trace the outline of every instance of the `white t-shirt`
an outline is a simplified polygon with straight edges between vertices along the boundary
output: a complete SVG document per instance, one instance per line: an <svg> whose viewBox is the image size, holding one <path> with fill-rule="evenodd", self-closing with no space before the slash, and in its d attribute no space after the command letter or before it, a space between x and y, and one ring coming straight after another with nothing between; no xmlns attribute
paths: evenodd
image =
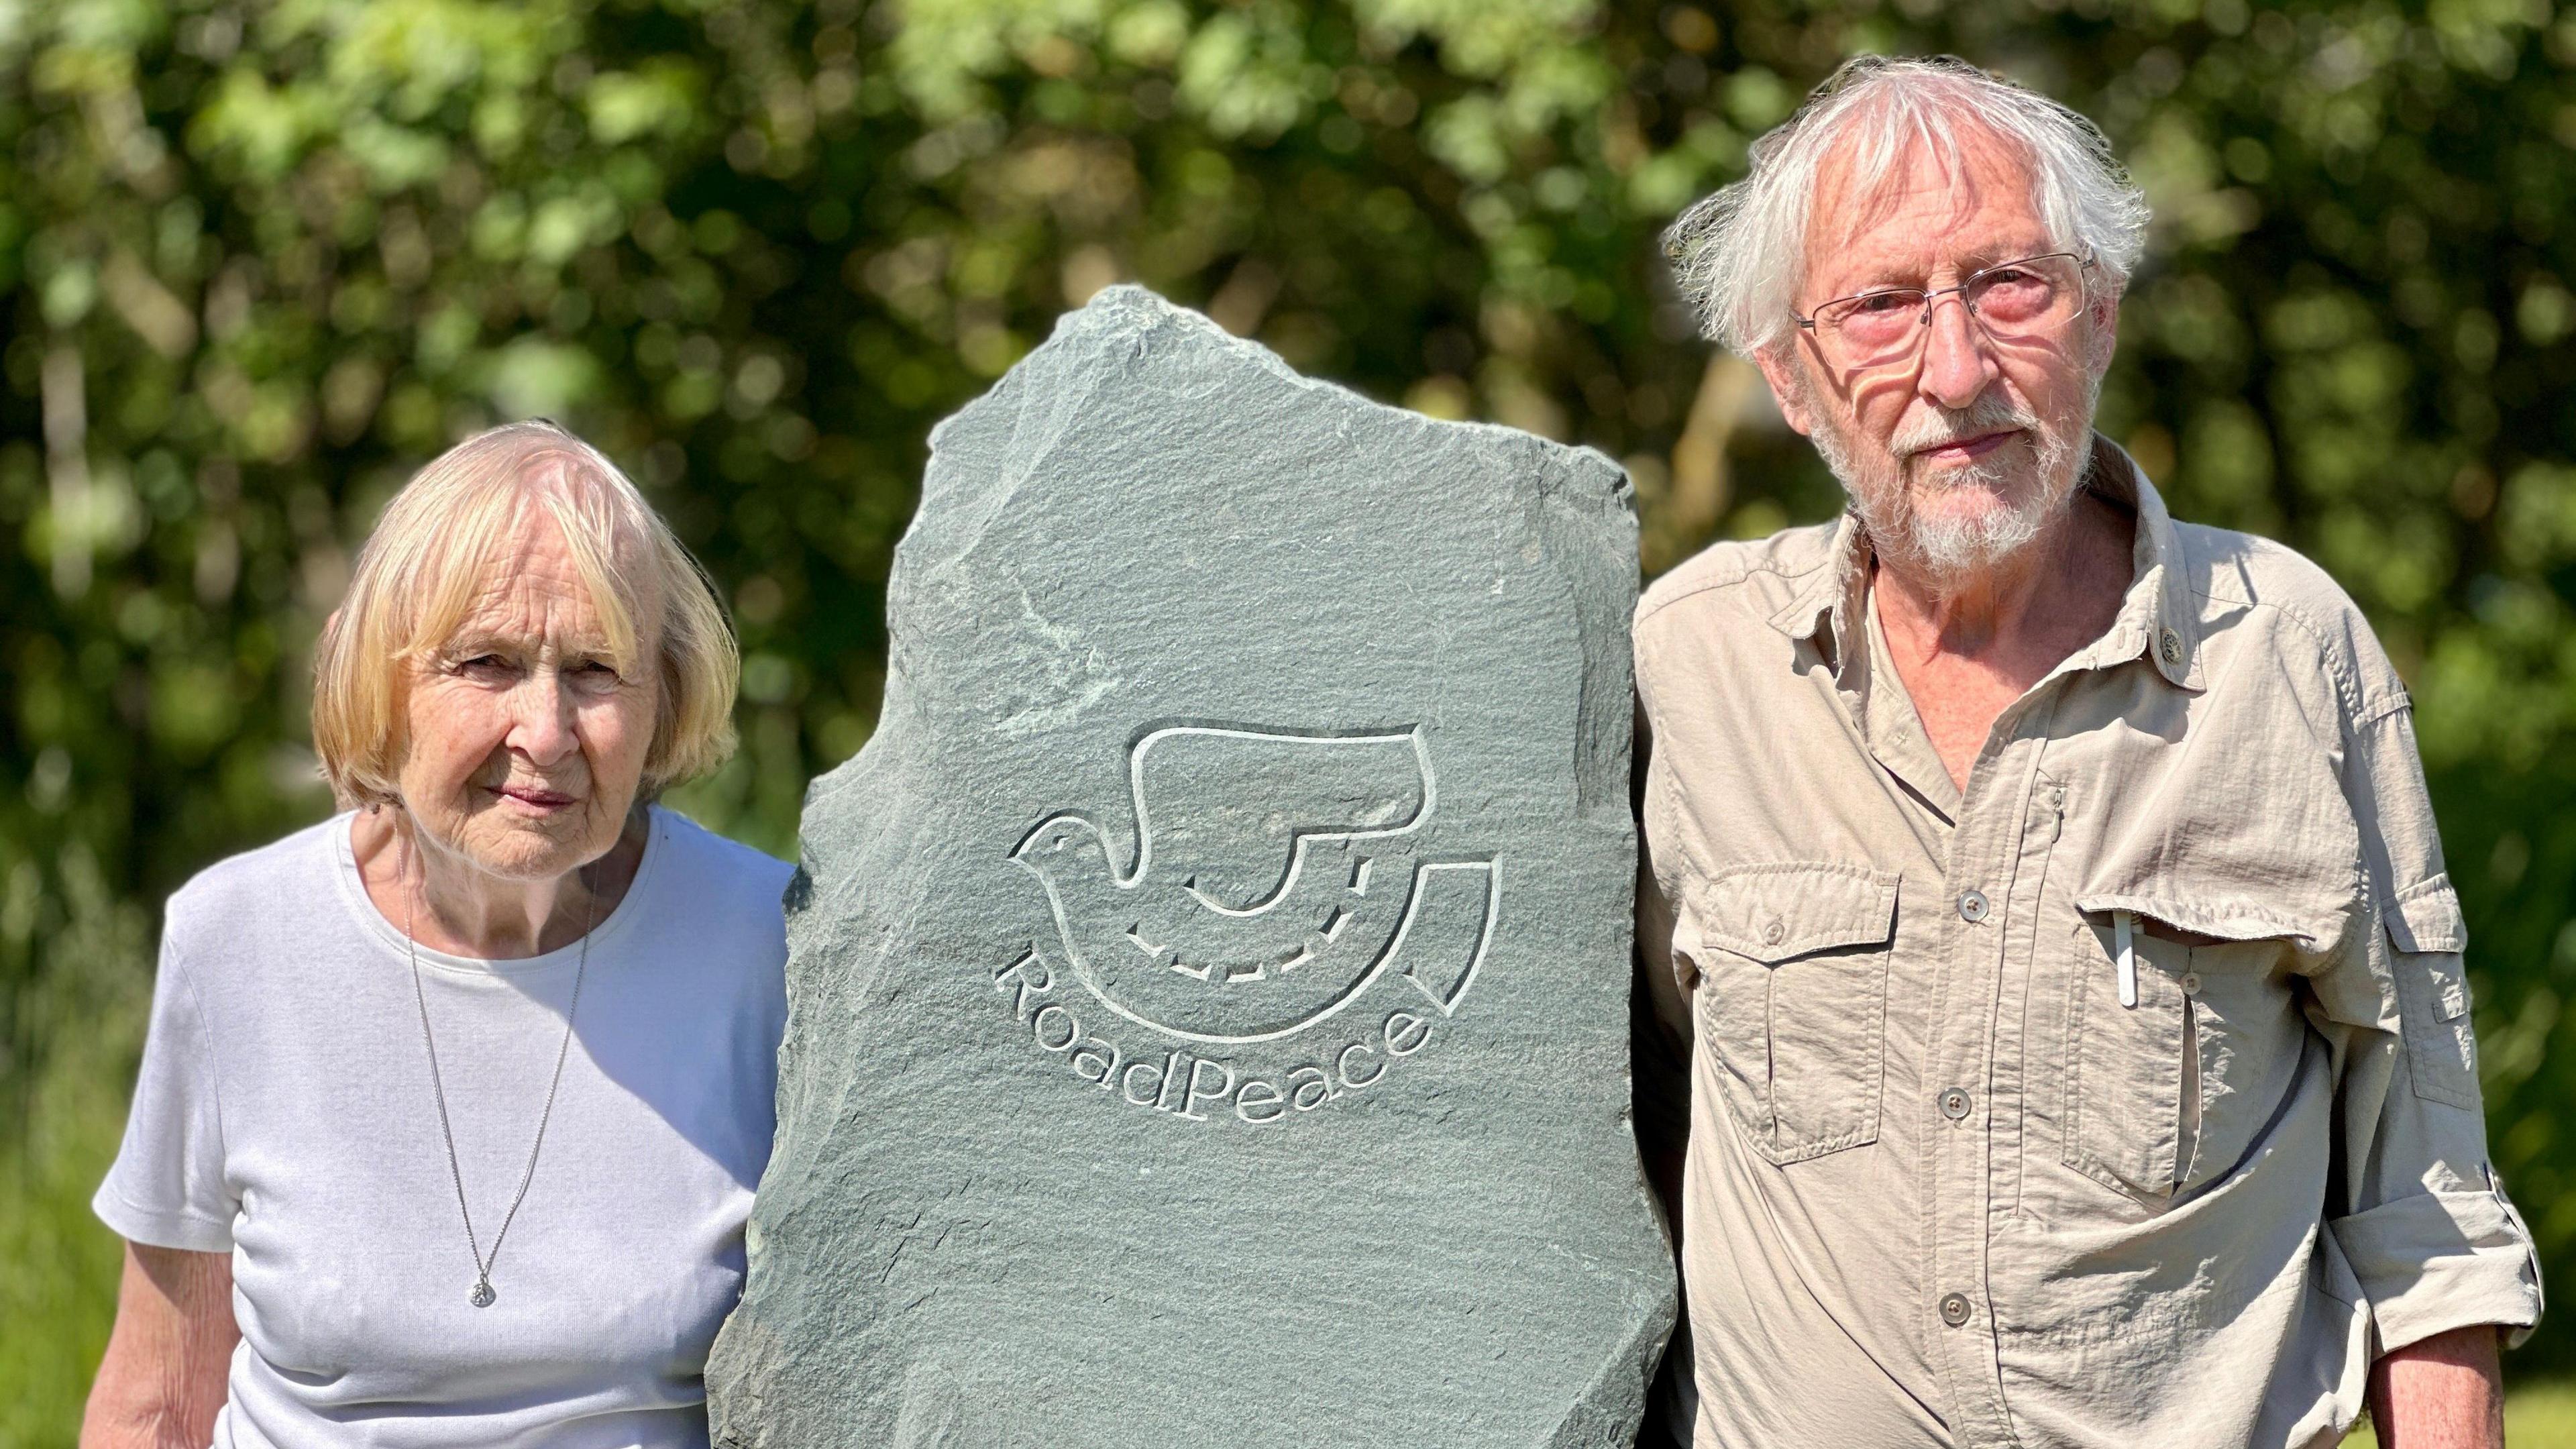
<svg viewBox="0 0 2576 1449"><path fill-rule="evenodd" d="M791 868L656 807L637 877L619 907L594 929L572 1042L532 1183L491 1269L496 1302L472 1306L476 1275L443 1142L405 940L360 884L347 814L206 870L170 899L150 1030L123 1147L93 1205L109 1226L136 1243L231 1254L240 1342L212 1443L220 1449L380 1446L693 1446L707 1443L701 1369L744 1278L744 1227L772 1142L776 1053L784 1022L782 893ZM520 961L482 961L417 950L473 1229L488 1252L525 1170L559 1047L581 946Z"/></svg>

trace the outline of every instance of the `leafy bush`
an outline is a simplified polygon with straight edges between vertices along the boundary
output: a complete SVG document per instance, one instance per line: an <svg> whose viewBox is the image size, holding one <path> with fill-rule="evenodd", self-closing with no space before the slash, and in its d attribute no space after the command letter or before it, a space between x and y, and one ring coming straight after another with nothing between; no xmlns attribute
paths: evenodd
<svg viewBox="0 0 2576 1449"><path fill-rule="evenodd" d="M1740 170L1745 146L1849 51L1953 49L2030 81L2101 120L2158 205L2156 253L2133 291L2103 421L2164 482L2181 515L2280 535L2325 562L2366 606L2416 689L2425 753L2476 938L2471 956L2496 1157L2563 1278L2576 1264L2576 1167L2556 1115L2576 1094L2576 917L2576 411L2565 407L2576 329L2576 20L2523 0L2198 0L1641 4L1574 0L394 0L61 0L0 10L0 519L0 576L0 1092L11 1100L0 1213L16 1277L0 1304L41 1304L77 1352L12 1347L0 1375L58 1376L100 1340L114 1246L66 1227L124 1087L160 897L195 868L326 811L303 732L310 645L376 509L414 466L460 432L510 415L558 415L629 465L724 584L746 641L741 758L679 802L713 824L785 853L803 781L867 737L882 673L881 587L932 423L1034 346L1058 311L1118 277L1140 279L1317 372L1433 413L1490 417L1611 451L1639 481L1650 570L1708 539L1826 515L1839 496L1737 363L1711 360L1663 289L1654 236L1674 209ZM0 1438L60 1439L81 1388L48 1380L1 1392ZM2535 1356L2566 1363L2576 1334L2553 1326Z"/></svg>

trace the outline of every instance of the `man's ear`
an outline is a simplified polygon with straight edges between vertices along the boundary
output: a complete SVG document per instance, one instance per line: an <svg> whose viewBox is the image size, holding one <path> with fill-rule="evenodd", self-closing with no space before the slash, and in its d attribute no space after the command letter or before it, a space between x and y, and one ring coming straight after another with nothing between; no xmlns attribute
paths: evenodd
<svg viewBox="0 0 2576 1449"><path fill-rule="evenodd" d="M2121 296L2114 293L2093 301L2090 305L2091 356L2087 360L2088 370L2097 380L2106 373L2115 353Z"/></svg>
<svg viewBox="0 0 2576 1449"><path fill-rule="evenodd" d="M1789 427L1802 436L1812 435L1812 421L1809 415L1808 402L1809 390L1795 370L1802 364L1791 354L1792 342L1762 348L1755 353L1753 359L1761 371Z"/></svg>

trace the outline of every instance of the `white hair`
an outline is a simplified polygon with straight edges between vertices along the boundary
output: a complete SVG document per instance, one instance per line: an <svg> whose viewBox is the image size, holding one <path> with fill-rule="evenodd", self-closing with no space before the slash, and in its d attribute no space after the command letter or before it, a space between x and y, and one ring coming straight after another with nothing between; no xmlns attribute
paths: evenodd
<svg viewBox="0 0 2576 1449"><path fill-rule="evenodd" d="M547 519L559 528L621 672L656 664L660 675L659 711L641 782L646 797L722 764L736 746L732 715L739 669L739 647L712 581L623 471L592 446L550 420L534 419L479 431L430 461L391 499L359 554L346 599L327 621L316 647L311 732L327 778L344 805L400 803L399 775L408 744L404 701L407 669L450 640L505 561L513 530Z"/></svg>
<svg viewBox="0 0 2576 1449"><path fill-rule="evenodd" d="M2089 400L2080 421L2054 424L1996 389L1985 389L1967 409L1933 408L1899 429L1884 456L1853 446L1830 411L1819 410L1809 438L1842 485L1875 550L1902 560L1919 581L1940 589L1958 588L2038 541L2070 503L2082 471L2092 406ZM1981 458L1940 479L1940 490L1981 489L1996 501L1992 508L1971 514L1924 509L1901 475L1901 459L1923 447L2005 428L2021 429L2033 442L2035 488L2019 488L2008 464ZM1797 386L1813 388L1801 371Z"/></svg>
<svg viewBox="0 0 2576 1449"><path fill-rule="evenodd" d="M1863 197L1885 185L1919 145L1957 169L1962 164L1961 127L1987 132L2026 153L2035 209L2059 247L2086 253L2097 263L2095 284L2117 297L2142 252L2150 208L2098 128L2079 112L1952 56L1905 58L1862 56L1846 62L1785 122L1751 144L1746 176L1701 200L1672 224L1662 240L1680 286L1707 336L1748 357L1774 346L1791 325L1820 177L1827 159L1849 149L1845 182Z"/></svg>

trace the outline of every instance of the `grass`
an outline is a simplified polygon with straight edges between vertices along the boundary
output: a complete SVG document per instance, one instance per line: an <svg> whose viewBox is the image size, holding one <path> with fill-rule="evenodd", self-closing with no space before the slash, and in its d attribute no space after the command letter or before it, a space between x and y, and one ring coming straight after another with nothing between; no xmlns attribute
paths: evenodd
<svg viewBox="0 0 2576 1449"><path fill-rule="evenodd" d="M76 1071L57 1071L35 1087L25 1135L16 1142L0 1141L0 1326L0 1449L70 1449L88 1386L111 1324L121 1260L121 1242L89 1213L88 1198L113 1157L122 1129L121 1074L96 1073L117 1087L83 1092Z"/></svg>
<svg viewBox="0 0 2576 1449"><path fill-rule="evenodd" d="M2508 1443L2519 1449L2576 1449L2576 1383L2551 1383L2510 1391L2506 1410Z"/></svg>
<svg viewBox="0 0 2576 1449"><path fill-rule="evenodd" d="M2510 1449L2576 1449L2576 1383L2561 1382L2537 1384L2509 1389L2506 1407L2506 1442ZM2377 1441L2365 1423L2346 1439L2344 1449L2376 1449Z"/></svg>

